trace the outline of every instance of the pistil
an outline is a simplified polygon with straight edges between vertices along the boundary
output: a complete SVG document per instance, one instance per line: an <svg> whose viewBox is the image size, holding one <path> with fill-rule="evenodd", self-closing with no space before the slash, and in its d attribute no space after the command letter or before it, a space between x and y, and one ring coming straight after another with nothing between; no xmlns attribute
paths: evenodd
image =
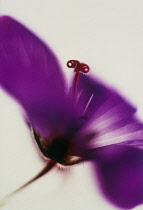
<svg viewBox="0 0 143 210"><path fill-rule="evenodd" d="M67 63L67 67L72 68L74 68L75 75L73 85L73 96L75 100L77 96L77 87L80 73L86 74L88 73L90 69L88 65L83 63L81 63L77 60L69 60Z"/></svg>

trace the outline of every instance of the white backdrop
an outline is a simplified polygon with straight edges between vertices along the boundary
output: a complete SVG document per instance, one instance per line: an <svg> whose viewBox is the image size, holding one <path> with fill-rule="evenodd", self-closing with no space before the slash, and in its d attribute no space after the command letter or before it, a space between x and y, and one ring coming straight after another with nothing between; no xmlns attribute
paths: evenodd
<svg viewBox="0 0 143 210"><path fill-rule="evenodd" d="M135 104L138 108L138 115L143 120L143 18L143 0L83 0L40 0L0 0L0 13L9 15L14 17L25 24L45 40L52 48L58 57L66 75L70 78L71 74L69 69L67 69L66 64L67 60L72 59L77 59L88 64L92 68L91 73L96 75L117 88ZM21 193L7 205L2 209L7 210L64 210L91 210L100 209L113 210L118 209L106 201L100 192L98 187L93 179L92 169L90 164L82 164L64 172L60 172L55 170L39 180ZM39 156L34 146L27 128L15 103L4 93L0 90L0 197L1 197L19 186L35 175L44 165ZM143 209L143 205L134 209Z"/></svg>

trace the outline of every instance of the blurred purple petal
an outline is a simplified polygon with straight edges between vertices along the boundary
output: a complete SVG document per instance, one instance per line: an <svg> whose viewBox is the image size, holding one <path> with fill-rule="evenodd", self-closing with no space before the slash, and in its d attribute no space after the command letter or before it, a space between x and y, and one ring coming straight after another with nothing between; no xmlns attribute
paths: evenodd
<svg viewBox="0 0 143 210"><path fill-rule="evenodd" d="M143 124L136 119L135 115L136 109L130 104L114 90L95 79L81 75L78 88L79 94L81 90L83 94L79 97L78 104L83 111L89 98L93 94L92 99L85 114L87 117L85 124L77 139L81 139L78 143L77 150L84 158L93 162L99 178L102 189L107 198L120 208L127 209L133 208L135 206L143 203L143 151L134 147L143 148Z"/></svg>
<svg viewBox="0 0 143 210"><path fill-rule="evenodd" d="M138 121L135 116L136 109L124 98L119 95L118 92L104 84L98 80L89 77L84 75L80 75L78 87L78 92L82 92L78 100L78 105L82 111L87 103L91 95L93 95L92 99L88 107L83 115L87 116L87 119L85 121L85 125L79 135L81 140L80 145L83 140L85 135L88 133L96 134L92 136L92 140L88 142L88 148L94 149L95 148L109 145L124 142L122 143L128 144L128 141L134 141L134 145L136 147L135 140L143 140L143 124ZM85 148L86 151L86 145Z"/></svg>
<svg viewBox="0 0 143 210"><path fill-rule="evenodd" d="M43 136L47 137L49 133L49 129L58 129L59 131L69 127L73 126L72 120L74 121L76 117L72 111L72 106L71 102L67 97L65 91L65 84L63 76L57 60L55 56L51 50L38 38L31 32L22 25L13 19L3 15L0 19L0 82L3 88L17 100L22 105L26 112L34 128Z"/></svg>
<svg viewBox="0 0 143 210"><path fill-rule="evenodd" d="M98 80L90 77L86 75L81 74L79 79L78 86L78 91L79 95L78 104L79 105L82 112L86 111L85 112L84 115L86 115L90 118L94 119L96 118L97 119L102 117L101 121L114 117L117 114L121 116L122 117L121 115L128 115L132 114L137 110L130 104L113 89L104 84ZM85 110L87 104L92 95L92 99L87 109Z"/></svg>
<svg viewBox="0 0 143 210"><path fill-rule="evenodd" d="M143 153L141 150L127 146L111 145L113 146L109 146L98 149L95 150L90 153L90 158L95 160L93 162L95 167L96 168L94 168L98 174L98 177L100 181L100 184L102 191L110 201L111 201L116 205L121 208L126 209L130 209L138 205L143 203Z"/></svg>

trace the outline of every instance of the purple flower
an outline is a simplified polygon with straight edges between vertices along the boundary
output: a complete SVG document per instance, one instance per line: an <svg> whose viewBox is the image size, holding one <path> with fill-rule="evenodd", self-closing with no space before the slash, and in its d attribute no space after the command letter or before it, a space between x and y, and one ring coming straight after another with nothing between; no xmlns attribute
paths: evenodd
<svg viewBox="0 0 143 210"><path fill-rule="evenodd" d="M75 68L75 76L70 88L67 87L65 80L58 62L55 56L48 46L22 25L8 16L0 16L0 81L1 87L17 101L22 107L25 112L26 120L32 132L41 153L48 163L44 169L34 178L17 190L18 191L43 175L53 167L58 164L67 165L71 165L79 163L83 161L92 161L94 169L98 174L100 184L102 191L107 198L120 208L129 209L143 203L143 154L142 150L143 130L143 125L136 119L135 115L136 109L125 99L118 94L118 92L107 86L97 79L84 74L89 70L88 66L75 60L71 60L66 64L71 68Z"/></svg>

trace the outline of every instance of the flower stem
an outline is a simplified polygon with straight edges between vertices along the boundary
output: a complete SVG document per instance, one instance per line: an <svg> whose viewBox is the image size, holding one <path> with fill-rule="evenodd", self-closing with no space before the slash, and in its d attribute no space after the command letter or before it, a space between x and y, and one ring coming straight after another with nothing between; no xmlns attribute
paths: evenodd
<svg viewBox="0 0 143 210"><path fill-rule="evenodd" d="M44 168L33 178L17 189L15 190L11 193L4 197L0 202L0 207L6 204L12 197L16 195L25 188L38 179L44 175L48 172L55 166L57 162L56 162L52 160L49 161L51 162L48 162Z"/></svg>

